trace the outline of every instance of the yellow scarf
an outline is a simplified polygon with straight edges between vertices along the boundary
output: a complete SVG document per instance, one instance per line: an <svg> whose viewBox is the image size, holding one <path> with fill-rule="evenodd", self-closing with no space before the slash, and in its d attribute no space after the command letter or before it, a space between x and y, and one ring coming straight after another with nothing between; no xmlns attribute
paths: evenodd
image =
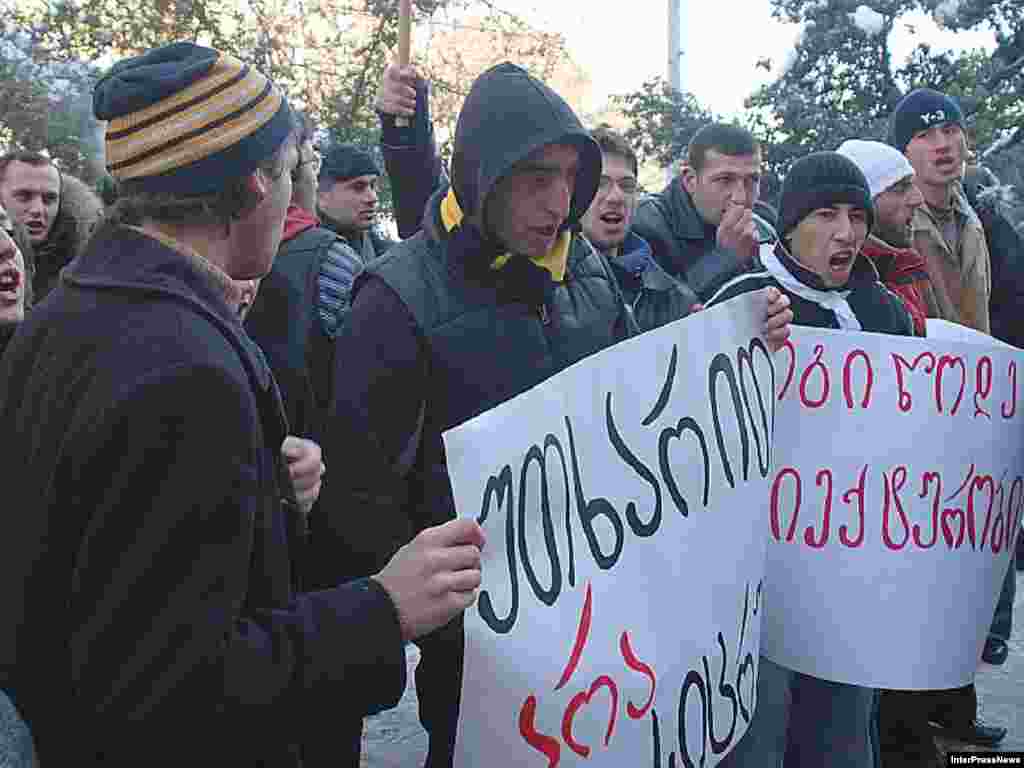
<svg viewBox="0 0 1024 768"><path fill-rule="evenodd" d="M541 257L531 259L534 263L548 271L555 282L560 283L564 281L571 238L569 230L560 233L553 247L548 253ZM450 232L461 223L464 215L454 193L454 189L450 188L448 194L441 203L440 212L441 218L446 231ZM495 270L500 269L512 258L512 253L506 253L497 257L491 264L491 268Z"/></svg>

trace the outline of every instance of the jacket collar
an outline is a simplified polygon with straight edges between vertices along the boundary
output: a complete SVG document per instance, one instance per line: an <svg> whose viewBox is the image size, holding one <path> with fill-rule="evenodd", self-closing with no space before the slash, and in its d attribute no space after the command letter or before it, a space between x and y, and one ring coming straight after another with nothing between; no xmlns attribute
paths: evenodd
<svg viewBox="0 0 1024 768"><path fill-rule="evenodd" d="M820 276L805 267L792 257L781 239L772 246L762 250L762 262L768 261L763 257L766 252L773 254L786 272L802 284L812 290L826 292L831 291L848 293L866 283L877 282L879 278L877 270L871 260L865 257L862 250L855 259L850 278L846 285L838 288L826 286ZM772 271L768 263L764 263L765 267Z"/></svg>
<svg viewBox="0 0 1024 768"><path fill-rule="evenodd" d="M670 206L675 214L672 218L671 223L675 235L682 238L692 240L705 240L707 225L701 217L691 197L683 185L681 177L677 176L672 179L666 191Z"/></svg>
<svg viewBox="0 0 1024 768"><path fill-rule="evenodd" d="M956 182L953 186L951 197L951 207L955 215L979 228L982 226L980 220L970 204L960 184ZM915 211L915 218L922 218L928 222L935 231L941 232L942 228L932 213L930 207L926 204L922 204ZM915 229L920 228L915 225Z"/></svg>
<svg viewBox="0 0 1024 768"><path fill-rule="evenodd" d="M862 329L860 322L848 301L850 294L859 287L868 276L874 274L874 268L867 259L859 255L854 264L854 270L848 283L841 288L828 288L817 275L799 264L788 252L780 240L774 246L767 244L762 246L760 257L765 268L786 291L816 304L833 313L841 329L858 331Z"/></svg>
<svg viewBox="0 0 1024 768"><path fill-rule="evenodd" d="M618 254L613 260L627 272L636 275L643 273L652 263L652 250L648 242L643 238L630 230L620 247Z"/></svg>
<svg viewBox="0 0 1024 768"><path fill-rule="evenodd" d="M319 226L319 221L315 214L293 203L287 209L282 242L286 242L296 237L303 232L314 227Z"/></svg>
<svg viewBox="0 0 1024 768"><path fill-rule="evenodd" d="M159 239L142 230L129 227L108 225L94 236L85 252L63 271L62 282L82 289L126 291L142 295L163 297L183 303L215 325L236 349L254 380L265 390L272 386L270 371L261 352L245 333L239 321L236 310L229 301L231 280L225 273L182 244L163 238Z"/></svg>
<svg viewBox="0 0 1024 768"><path fill-rule="evenodd" d="M880 278L884 283L890 274L904 272L911 270L923 270L925 266L925 261L917 251L912 248L898 248L870 234L862 250L862 254L873 263Z"/></svg>

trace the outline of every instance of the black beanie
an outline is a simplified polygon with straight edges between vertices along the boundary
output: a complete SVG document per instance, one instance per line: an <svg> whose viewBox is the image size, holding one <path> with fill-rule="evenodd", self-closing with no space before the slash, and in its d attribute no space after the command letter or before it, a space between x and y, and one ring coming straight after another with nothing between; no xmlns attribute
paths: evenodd
<svg viewBox="0 0 1024 768"><path fill-rule="evenodd" d="M785 237L809 212L841 203L847 203L864 209L867 215L869 233L873 225L874 211L869 185L863 173L851 160L836 152L816 152L797 160L785 176L779 206L779 235Z"/></svg>
<svg viewBox="0 0 1024 768"><path fill-rule="evenodd" d="M374 156L369 151L354 144L340 144L330 147L323 159L318 178L322 181L326 178L341 181L366 175L381 175L381 171Z"/></svg>
<svg viewBox="0 0 1024 768"><path fill-rule="evenodd" d="M949 97L932 89L917 89L905 96L897 105L890 119L889 143L902 152L917 133L936 125L954 123L963 128L963 115L959 106Z"/></svg>

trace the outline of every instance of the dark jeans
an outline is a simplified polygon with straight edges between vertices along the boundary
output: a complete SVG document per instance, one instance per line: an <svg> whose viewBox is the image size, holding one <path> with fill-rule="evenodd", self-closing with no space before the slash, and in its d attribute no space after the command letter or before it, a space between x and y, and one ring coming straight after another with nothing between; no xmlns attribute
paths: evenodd
<svg viewBox="0 0 1024 768"><path fill-rule="evenodd" d="M795 672L761 657L759 661L756 711L748 729L734 750L719 763L720 768L820 768L877 768L876 691L870 689L830 682Z"/></svg>
<svg viewBox="0 0 1024 768"><path fill-rule="evenodd" d="M361 744L364 722L362 718L349 716L337 710L334 702L325 701L319 715L309 722L308 736L303 740L300 749L303 768L359 768L361 761Z"/></svg>
<svg viewBox="0 0 1024 768"><path fill-rule="evenodd" d="M461 694L464 647L464 631L463 620L460 616L444 627L416 641L421 651L421 657L415 673L420 720L429 737L429 750L424 768L452 768Z"/></svg>
<svg viewBox="0 0 1024 768"><path fill-rule="evenodd" d="M942 724L967 723L977 718L977 695L973 681L970 685L955 689L924 692L913 694L922 698L920 713L925 718L925 722L930 721Z"/></svg>
<svg viewBox="0 0 1024 768"><path fill-rule="evenodd" d="M928 698L932 692L895 691L883 690L880 694L877 714L881 755L880 764L886 768L939 768L939 754L928 721L927 708L931 703Z"/></svg>
<svg viewBox="0 0 1024 768"><path fill-rule="evenodd" d="M1013 609L1016 593L1016 575L1015 552L1011 552L1011 558L996 607L989 634L1005 641L1009 641L1013 620Z"/></svg>

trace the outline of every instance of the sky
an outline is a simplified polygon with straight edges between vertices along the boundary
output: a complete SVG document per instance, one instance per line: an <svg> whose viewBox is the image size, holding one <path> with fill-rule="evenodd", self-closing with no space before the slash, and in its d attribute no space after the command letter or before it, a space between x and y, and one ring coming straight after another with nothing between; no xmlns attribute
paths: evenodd
<svg viewBox="0 0 1024 768"><path fill-rule="evenodd" d="M777 78L800 33L799 25L784 24L772 18L770 0L681 0L683 11L681 31L683 89L691 91L700 102L724 117L732 117L743 109L743 100L760 85ZM520 14L544 29L561 31L575 60L593 77L591 104L584 106L588 111L600 107L609 96L638 90L644 81L656 75L666 76L668 67L667 34L668 0L635 0L603 5L582 0L500 0L498 6ZM902 60L917 43L923 41L940 50L983 47L990 50L995 46L990 32L953 33L939 28L931 18L919 13L904 19L916 28L916 36L905 28L903 19L893 32L892 45L895 59ZM755 65L761 57L771 58L774 70L769 74Z"/></svg>

